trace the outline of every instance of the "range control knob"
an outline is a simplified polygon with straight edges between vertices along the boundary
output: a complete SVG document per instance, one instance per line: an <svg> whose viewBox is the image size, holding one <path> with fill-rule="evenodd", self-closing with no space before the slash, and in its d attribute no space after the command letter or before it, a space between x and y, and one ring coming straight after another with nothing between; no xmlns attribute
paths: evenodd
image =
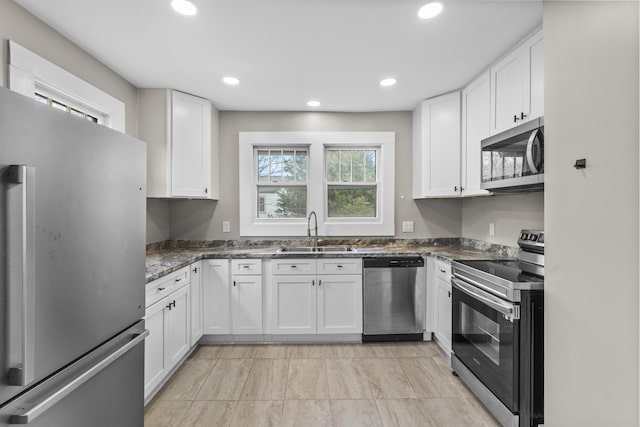
<svg viewBox="0 0 640 427"><path fill-rule="evenodd" d="M520 237L521 240L527 240L528 238L528 234L526 233L522 233Z"/></svg>
<svg viewBox="0 0 640 427"><path fill-rule="evenodd" d="M530 234L529 236L529 240L532 241L536 241L538 236L535 234Z"/></svg>

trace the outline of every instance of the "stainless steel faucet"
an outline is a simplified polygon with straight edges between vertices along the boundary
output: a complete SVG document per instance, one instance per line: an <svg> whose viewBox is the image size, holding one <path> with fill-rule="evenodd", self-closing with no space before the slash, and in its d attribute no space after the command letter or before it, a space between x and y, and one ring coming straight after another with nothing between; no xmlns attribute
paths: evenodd
<svg viewBox="0 0 640 427"><path fill-rule="evenodd" d="M317 216L315 212L316 211L311 211L308 217L308 226L307 233L308 237L311 237L311 230L310 223L312 214L314 218L314 228L315 232L314 243L313 247L317 247L318 239L318 233Z"/></svg>

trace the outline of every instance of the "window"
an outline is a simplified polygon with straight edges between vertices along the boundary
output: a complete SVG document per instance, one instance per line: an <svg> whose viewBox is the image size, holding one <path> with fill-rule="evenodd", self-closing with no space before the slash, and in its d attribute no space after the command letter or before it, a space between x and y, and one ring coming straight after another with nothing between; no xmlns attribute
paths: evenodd
<svg viewBox="0 0 640 427"><path fill-rule="evenodd" d="M377 214L377 175L376 171L377 155L377 150L373 148L365 149L348 149L328 148L326 152L326 188L327 200L326 204L328 217L333 218L347 217L358 218L375 218Z"/></svg>
<svg viewBox="0 0 640 427"><path fill-rule="evenodd" d="M395 137L393 132L240 132L239 178L240 184L240 236L307 236L307 218L311 211L317 212L319 235L332 236L377 236L394 234L394 145Z"/></svg>
<svg viewBox="0 0 640 427"><path fill-rule="evenodd" d="M35 100L44 104L47 104L57 109L68 112L72 115L81 118L88 120L93 122L102 124L102 121L99 121L97 112L93 115L79 109L66 104L61 101L37 92L33 95Z"/></svg>
<svg viewBox="0 0 640 427"><path fill-rule="evenodd" d="M63 69L14 42L9 40L9 88L14 91L69 113L106 126L124 133L125 129L125 107L124 103Z"/></svg>
<svg viewBox="0 0 640 427"><path fill-rule="evenodd" d="M293 149L289 147L285 148L256 149L255 174L257 178L257 191L259 199L257 218L305 218L307 206L307 188L308 150L304 148Z"/></svg>

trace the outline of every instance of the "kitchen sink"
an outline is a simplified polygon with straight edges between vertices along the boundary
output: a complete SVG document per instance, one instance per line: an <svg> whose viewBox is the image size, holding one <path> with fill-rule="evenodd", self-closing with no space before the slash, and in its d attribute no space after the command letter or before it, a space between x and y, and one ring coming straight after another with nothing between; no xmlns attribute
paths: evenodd
<svg viewBox="0 0 640 427"><path fill-rule="evenodd" d="M358 251L354 248L349 246L324 246L312 247L308 246L300 247L295 247L282 247L277 250L277 253L353 253Z"/></svg>

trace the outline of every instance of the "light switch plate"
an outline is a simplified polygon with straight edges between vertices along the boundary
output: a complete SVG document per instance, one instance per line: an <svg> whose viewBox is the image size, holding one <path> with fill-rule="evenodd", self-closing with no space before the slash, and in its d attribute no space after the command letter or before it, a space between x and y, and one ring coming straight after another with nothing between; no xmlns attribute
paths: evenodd
<svg viewBox="0 0 640 427"><path fill-rule="evenodd" d="M412 221L403 221L402 224L402 231L406 233L410 233L414 232L414 222Z"/></svg>
<svg viewBox="0 0 640 427"><path fill-rule="evenodd" d="M230 231L230 221L222 221L222 231L225 233L229 233Z"/></svg>

